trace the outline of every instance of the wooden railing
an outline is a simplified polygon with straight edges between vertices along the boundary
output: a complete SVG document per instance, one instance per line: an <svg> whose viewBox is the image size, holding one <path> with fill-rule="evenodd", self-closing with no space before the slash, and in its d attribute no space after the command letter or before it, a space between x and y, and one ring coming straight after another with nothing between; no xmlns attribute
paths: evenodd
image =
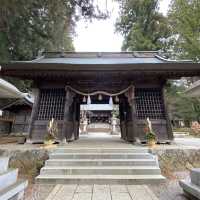
<svg viewBox="0 0 200 200"><path fill-rule="evenodd" d="M10 116L0 116L0 121L3 121L12 122L16 119L14 117Z"/></svg>

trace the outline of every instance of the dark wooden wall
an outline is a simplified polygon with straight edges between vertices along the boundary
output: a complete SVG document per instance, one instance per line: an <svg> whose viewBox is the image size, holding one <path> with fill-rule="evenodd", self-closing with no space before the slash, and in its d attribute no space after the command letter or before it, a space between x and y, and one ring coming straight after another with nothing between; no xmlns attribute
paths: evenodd
<svg viewBox="0 0 200 200"><path fill-rule="evenodd" d="M64 142L79 139L79 132L80 110L80 106L79 97L71 91L67 91L64 87L57 87L52 88L47 86L48 87L36 88L34 89L37 96L33 107L34 109L32 113L32 123L30 123L29 132L30 138L34 141L43 141L45 136L47 133L47 126L50 120L54 118L58 123L59 134L58 139ZM52 89L54 92L58 92L56 96L52 96ZM59 93L60 90L65 91ZM49 97L47 93L47 92L49 92Z"/></svg>
<svg viewBox="0 0 200 200"><path fill-rule="evenodd" d="M167 108L164 95L164 86L163 82L155 81L145 83L145 81L135 84L131 91L129 93L129 97L125 94L119 96L120 123L121 125L121 138L130 142L135 142L136 138L138 138L142 141L145 141L145 132L144 134L145 121L148 116L152 122L153 129L157 135L160 142L165 141L172 140L173 136L170 123L167 112ZM53 117L58 121L59 131L59 139L63 141L69 141L74 140L79 138L80 107L80 104L82 100L82 96L77 95L68 88L66 90L64 82L58 84L52 82L48 84L44 82L36 86L38 87L34 89L36 94L36 100L33 108L29 130L29 134L31 139L36 141L43 140L45 135L47 131L47 125L49 121ZM44 91L51 90L57 90L61 90L65 91L59 94L64 96L62 97L63 101L60 101L56 104L51 103L55 100L50 100L51 93L46 103L46 112L42 100ZM41 112L55 113L55 109L62 113L57 113L55 117L49 114L49 118L43 119L39 117L42 116ZM93 91L98 90L98 88L92 88ZM59 110L58 105L63 109ZM81 85L80 88L81 91Z"/></svg>
<svg viewBox="0 0 200 200"><path fill-rule="evenodd" d="M18 133L28 133L28 129L30 121L31 111L31 107L29 106L25 106L21 105L23 106L18 106L9 108L8 110L4 110L3 113L2 119L6 118L5 119L4 121L1 121L0 126L0 132L1 134ZM6 120L7 119L9 120Z"/></svg>
<svg viewBox="0 0 200 200"><path fill-rule="evenodd" d="M12 122L8 121L0 121L0 135L7 135L11 133Z"/></svg>
<svg viewBox="0 0 200 200"><path fill-rule="evenodd" d="M28 132L29 122L30 122L31 108L27 109L25 111L25 109L20 111L17 113L16 113L14 121L12 125L12 131L10 132L17 133L22 132L26 133Z"/></svg>
<svg viewBox="0 0 200 200"><path fill-rule="evenodd" d="M120 97L120 114L121 134L123 139L134 143L137 137L142 142L146 141L144 127L145 129L145 123L148 116L152 123L152 127L157 136L159 142L164 142L168 141L173 140L173 135L170 121L168 115L167 109L167 105L165 99L164 85L157 85L139 86L135 88L134 97L134 101L133 99L131 104L128 100L124 95ZM145 95L150 95L150 97L144 97L143 94L146 93ZM141 92L144 91L144 93Z"/></svg>

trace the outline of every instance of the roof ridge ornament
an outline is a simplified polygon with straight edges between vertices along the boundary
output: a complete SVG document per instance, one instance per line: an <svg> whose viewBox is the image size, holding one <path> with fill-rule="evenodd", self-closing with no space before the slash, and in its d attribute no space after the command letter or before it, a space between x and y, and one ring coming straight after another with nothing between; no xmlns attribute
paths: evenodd
<svg viewBox="0 0 200 200"><path fill-rule="evenodd" d="M190 60L174 60L165 58L157 54L156 53L155 57L163 61L167 62L171 63L169 62L175 63L176 62L177 63L182 62L187 63L191 63L194 61Z"/></svg>
<svg viewBox="0 0 200 200"><path fill-rule="evenodd" d="M132 51L132 56L136 58L148 58L155 57L156 54L158 54L158 51Z"/></svg>
<svg viewBox="0 0 200 200"><path fill-rule="evenodd" d="M64 46L61 51L60 57L63 58L65 57L65 53Z"/></svg>
<svg viewBox="0 0 200 200"><path fill-rule="evenodd" d="M102 52L97 52L97 57L102 57Z"/></svg>

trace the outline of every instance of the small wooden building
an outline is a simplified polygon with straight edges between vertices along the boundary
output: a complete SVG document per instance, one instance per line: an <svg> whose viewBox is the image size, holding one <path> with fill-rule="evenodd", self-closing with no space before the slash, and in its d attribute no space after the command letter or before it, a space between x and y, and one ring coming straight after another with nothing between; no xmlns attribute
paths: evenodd
<svg viewBox="0 0 200 200"><path fill-rule="evenodd" d="M32 107L33 101L27 93L23 93L17 89L14 85L3 79L0 79L0 109L1 113L0 120L0 135L6 135L12 133L23 133L28 131L29 121L31 114Z"/></svg>
<svg viewBox="0 0 200 200"><path fill-rule="evenodd" d="M0 134L8 134L12 133L16 134L23 133L28 133L29 122L30 120L32 108L32 102L31 102L26 98L21 98L23 99L18 99L14 100L10 103L8 105L4 106L1 108L3 112L2 116L0 118Z"/></svg>
<svg viewBox="0 0 200 200"><path fill-rule="evenodd" d="M79 138L80 105L86 97L89 102L101 95L108 99L112 98L113 104L119 104L121 133L121 137L129 142L133 142L138 138L145 140L144 126L147 116L151 119L153 128L160 142L173 140L173 136L170 121L168 115L164 92L167 79L177 79L186 76L196 76L200 75L200 63L194 63L187 61L182 61L178 62L164 59L156 54L158 52L131 52L109 53L73 53L69 52L65 53L53 53L47 53L42 57L32 61L24 62L19 62L3 63L0 74L3 76L18 77L24 79L30 79L34 81L33 90L35 95L35 99L31 116L29 130L29 137L34 141L39 140L43 140L45 134L48 121L53 117L57 120L59 127L59 138L63 141L75 139Z"/></svg>

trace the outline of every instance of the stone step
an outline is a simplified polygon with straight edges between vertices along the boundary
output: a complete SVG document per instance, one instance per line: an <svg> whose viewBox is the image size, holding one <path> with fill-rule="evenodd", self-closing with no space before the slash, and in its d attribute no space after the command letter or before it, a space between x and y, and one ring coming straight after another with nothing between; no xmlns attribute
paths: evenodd
<svg viewBox="0 0 200 200"><path fill-rule="evenodd" d="M28 186L28 181L26 181L18 180L18 181L11 185L7 187L0 191L0 200L20 199L24 199L23 198L24 189ZM17 198L14 198L15 197Z"/></svg>
<svg viewBox="0 0 200 200"><path fill-rule="evenodd" d="M79 183L88 184L139 184L158 183L164 181L165 179L161 174L157 159L154 155L150 154L147 148L112 148L90 148L86 147L70 148L66 146L60 146L51 153L49 157L50 159L46 161L45 166L41 170L39 175L36 180L42 183L50 183L57 184L55 183L66 184L81 184Z"/></svg>
<svg viewBox="0 0 200 200"><path fill-rule="evenodd" d="M157 165L157 161L154 159L51 159L46 161L45 166L155 166Z"/></svg>
<svg viewBox="0 0 200 200"><path fill-rule="evenodd" d="M37 183L50 184L128 184L153 184L157 184L165 182L165 178L161 175L39 175L36 179Z"/></svg>
<svg viewBox="0 0 200 200"><path fill-rule="evenodd" d="M183 190L185 194L186 192L187 197L192 200L196 200L200 199L200 187L194 184L189 180L180 180L179 183L180 186Z"/></svg>
<svg viewBox="0 0 200 200"><path fill-rule="evenodd" d="M63 166L65 167L57 166L46 166L42 168L40 172L41 175L160 175L161 173L160 168L156 166L84 166Z"/></svg>
<svg viewBox="0 0 200 200"><path fill-rule="evenodd" d="M6 172L8 168L9 158L10 157L0 157L0 173L2 173Z"/></svg>
<svg viewBox="0 0 200 200"><path fill-rule="evenodd" d="M153 159L153 155L152 155L148 153L53 153L49 155L50 159Z"/></svg>
<svg viewBox="0 0 200 200"><path fill-rule="evenodd" d="M118 152L123 153L148 153L149 151L149 149L147 148L70 148L59 146L61 147L56 148L54 152L55 153L81 153L79 152L84 153L120 153Z"/></svg>
<svg viewBox="0 0 200 200"><path fill-rule="evenodd" d="M18 169L11 169L5 172L0 174L0 191L6 188L7 187L8 187L13 184L17 181L18 173Z"/></svg>

